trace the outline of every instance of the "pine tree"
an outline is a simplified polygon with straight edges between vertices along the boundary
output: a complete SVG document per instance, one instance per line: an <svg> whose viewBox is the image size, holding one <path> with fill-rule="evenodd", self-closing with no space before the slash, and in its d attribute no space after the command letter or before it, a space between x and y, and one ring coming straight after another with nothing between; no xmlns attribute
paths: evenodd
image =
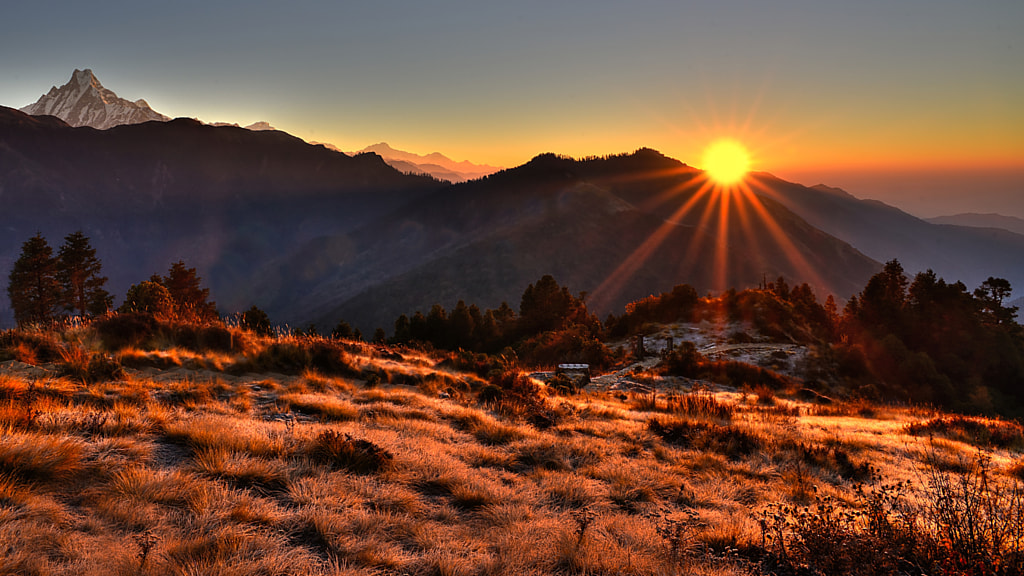
<svg viewBox="0 0 1024 576"><path fill-rule="evenodd" d="M103 287L108 279L100 275L101 261L96 258L96 251L91 246L88 239L80 230L65 237L64 243L60 248L56 262L58 279L61 285L62 304L64 308L72 313L76 312L82 316L89 314L97 315L109 311L113 298Z"/></svg>
<svg viewBox="0 0 1024 576"><path fill-rule="evenodd" d="M242 313L239 318L239 325L242 329L261 336L272 336L274 332L273 326L266 312L254 305L248 310Z"/></svg>
<svg viewBox="0 0 1024 576"><path fill-rule="evenodd" d="M51 247L41 235L37 234L23 244L21 255L15 263L9 277L8 293L16 320L19 325L50 322L56 317L60 303L61 290L57 277L57 265Z"/></svg>
<svg viewBox="0 0 1024 576"><path fill-rule="evenodd" d="M179 260L171 265L167 276L161 277L154 275L151 280L162 284L169 292L174 302L177 315L182 319L203 321L217 319L216 302L207 302L210 292L209 288L200 288L201 280L197 273L195 268L188 268L183 261Z"/></svg>
<svg viewBox="0 0 1024 576"><path fill-rule="evenodd" d="M335 339L349 340L353 338L354 333L349 323L344 320L340 320L332 332L331 337Z"/></svg>

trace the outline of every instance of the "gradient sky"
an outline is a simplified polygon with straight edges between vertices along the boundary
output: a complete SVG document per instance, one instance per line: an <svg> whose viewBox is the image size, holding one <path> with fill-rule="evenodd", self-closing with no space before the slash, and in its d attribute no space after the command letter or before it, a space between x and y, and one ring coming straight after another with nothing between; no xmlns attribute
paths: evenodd
<svg viewBox="0 0 1024 576"><path fill-rule="evenodd" d="M577 156L627 152L645 145L697 166L703 149L715 137L732 136L751 147L755 167L810 185L822 181L927 216L972 210L1024 216L1024 8L1022 0L949 1L935 0L740 2L625 1L404 1L340 2L224 0L40 2L4 6L0 29L0 104L21 108L52 87L66 82L75 68L92 68L103 84L127 99L144 98L162 114L247 124L261 119L305 139L332 143L351 151L379 141L416 153L440 151L453 158L513 167L546 150Z"/></svg>

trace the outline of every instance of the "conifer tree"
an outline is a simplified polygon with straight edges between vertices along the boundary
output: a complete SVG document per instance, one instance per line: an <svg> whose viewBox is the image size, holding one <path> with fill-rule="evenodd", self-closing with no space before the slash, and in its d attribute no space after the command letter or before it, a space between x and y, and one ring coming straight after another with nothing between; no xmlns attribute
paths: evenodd
<svg viewBox="0 0 1024 576"><path fill-rule="evenodd" d="M50 322L56 317L60 303L61 290L57 275L57 265L50 246L42 236L38 233L23 244L21 254L14 264L9 277L8 293L16 321L20 325Z"/></svg>
<svg viewBox="0 0 1024 576"><path fill-rule="evenodd" d="M239 318L239 325L242 329L261 336L272 336L274 332L273 326L266 312L254 305L250 309L242 313Z"/></svg>
<svg viewBox="0 0 1024 576"><path fill-rule="evenodd" d="M162 284L168 291L173 299L176 313L180 319L205 321L217 318L216 303L207 301L211 290L207 288L201 288L201 279L198 275L195 268L188 268L183 261L179 260L171 265L167 276L161 277L155 275L149 280Z"/></svg>
<svg viewBox="0 0 1024 576"><path fill-rule="evenodd" d="M101 314L109 310L113 298L103 287L108 279L100 275L101 261L97 258L95 249L91 247L89 240L80 230L65 237L64 244L60 247L56 263L58 279L61 285L62 304L65 309L73 313L77 312L80 316Z"/></svg>

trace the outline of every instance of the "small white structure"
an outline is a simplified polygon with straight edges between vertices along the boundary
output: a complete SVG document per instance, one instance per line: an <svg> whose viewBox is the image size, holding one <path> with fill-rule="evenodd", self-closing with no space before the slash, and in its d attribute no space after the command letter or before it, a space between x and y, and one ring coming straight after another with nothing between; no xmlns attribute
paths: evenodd
<svg viewBox="0 0 1024 576"><path fill-rule="evenodd" d="M590 373L589 364L559 364L554 375L563 375L571 381L578 387L584 386L590 383Z"/></svg>

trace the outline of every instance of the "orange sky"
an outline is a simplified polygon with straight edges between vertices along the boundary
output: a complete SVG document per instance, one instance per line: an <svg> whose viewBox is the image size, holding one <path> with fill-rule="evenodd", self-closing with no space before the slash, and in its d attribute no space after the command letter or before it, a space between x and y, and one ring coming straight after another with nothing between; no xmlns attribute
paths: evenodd
<svg viewBox="0 0 1024 576"><path fill-rule="evenodd" d="M1024 1L1000 0L972 3L949 0L903 0L899 2L836 2L817 0L688 2L594 0L586 3L527 0L504 3L446 0L442 2L288 3L234 0L151 4L114 0L99 5L78 2L24 3L7 6L0 22L0 53L19 55L0 62L0 104L21 108L78 69L90 68L123 98L144 98L162 114L245 124L263 120L304 139L332 143L347 151L379 142L420 154L439 151L454 159L513 167L544 151L577 156L614 154L648 146L695 166L708 142L726 135L751 147L754 169L794 174L950 168L1024 167L1024 33Z"/></svg>

